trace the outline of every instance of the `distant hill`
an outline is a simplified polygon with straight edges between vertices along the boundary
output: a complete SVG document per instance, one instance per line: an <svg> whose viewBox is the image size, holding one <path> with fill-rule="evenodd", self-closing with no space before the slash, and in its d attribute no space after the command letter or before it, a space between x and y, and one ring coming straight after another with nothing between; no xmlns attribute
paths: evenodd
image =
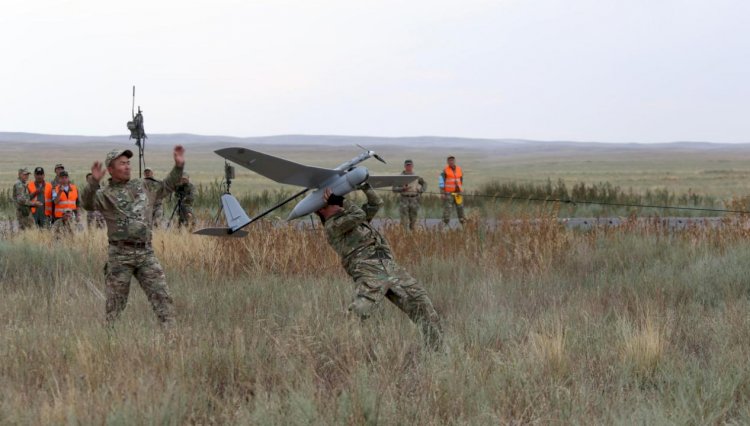
<svg viewBox="0 0 750 426"><path fill-rule="evenodd" d="M286 135L250 137L216 136L176 133L178 134L149 134L146 144L157 145L171 145L179 143L190 145L236 144L249 146L258 145L303 146L352 146L358 144L368 147L380 146L431 147L483 150L500 150L504 153L543 152L601 152L666 151L694 152L750 149L750 144L726 144L706 142L678 142L649 144L633 143L612 143L557 141L539 141L516 139L480 139L453 137L422 136L416 137L380 137L324 135ZM87 143L94 144L112 144L133 143L126 135L94 136L72 135L55 135L15 132L0 132L0 145L29 144L59 145Z"/></svg>

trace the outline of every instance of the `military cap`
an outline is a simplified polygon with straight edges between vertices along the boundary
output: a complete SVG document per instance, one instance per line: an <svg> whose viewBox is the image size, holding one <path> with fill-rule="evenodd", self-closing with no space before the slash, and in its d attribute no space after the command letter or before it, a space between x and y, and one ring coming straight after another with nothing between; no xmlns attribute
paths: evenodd
<svg viewBox="0 0 750 426"><path fill-rule="evenodd" d="M59 176L62 177L69 177L69 173L66 171L64 170L60 172Z"/></svg>
<svg viewBox="0 0 750 426"><path fill-rule="evenodd" d="M66 208L61 211L64 213L72 213L73 211L73 210L69 208Z"/></svg>
<svg viewBox="0 0 750 426"><path fill-rule="evenodd" d="M146 167L144 170L144 172L152 171L154 170L150 167Z"/></svg>
<svg viewBox="0 0 750 426"><path fill-rule="evenodd" d="M105 164L105 166L109 167L112 161L119 157L124 155L128 158L132 158L133 154L131 150L126 149L124 150L120 149L116 149L118 150L113 150L108 153L106 157Z"/></svg>
<svg viewBox="0 0 750 426"><path fill-rule="evenodd" d="M34 174L44 174L45 172L43 168L44 167L36 167L34 171Z"/></svg>
<svg viewBox="0 0 750 426"><path fill-rule="evenodd" d="M412 160L410 159L408 159L404 161L404 165L412 165L414 164Z"/></svg>
<svg viewBox="0 0 750 426"><path fill-rule="evenodd" d="M59 163L57 164L56 164L54 168L55 170L59 168L63 168L64 170L64 165L60 163Z"/></svg>
<svg viewBox="0 0 750 426"><path fill-rule="evenodd" d="M30 173L28 169L29 168L23 167L18 169L18 174L28 174Z"/></svg>
<svg viewBox="0 0 750 426"><path fill-rule="evenodd" d="M449 155L447 158L447 160L455 159L456 158L452 155Z"/></svg>

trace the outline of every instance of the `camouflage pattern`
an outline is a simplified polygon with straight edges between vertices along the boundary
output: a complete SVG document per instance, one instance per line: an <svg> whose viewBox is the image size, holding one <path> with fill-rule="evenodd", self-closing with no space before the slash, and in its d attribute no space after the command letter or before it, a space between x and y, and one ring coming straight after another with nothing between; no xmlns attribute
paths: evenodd
<svg viewBox="0 0 750 426"><path fill-rule="evenodd" d="M139 179L132 179L126 182L115 182L111 179L106 187L102 188L93 179L87 184L82 197L84 209L91 211L96 210L101 212L107 225L109 242L108 261L105 267L106 283L106 316L108 323L112 323L126 307L131 278L135 277L145 292L159 320L166 326L174 321L173 304L168 292L164 271L155 255L151 246L152 233L151 226L152 210L155 201L163 198L174 189L182 174L182 167L175 166L161 185L149 188Z"/></svg>
<svg viewBox="0 0 750 426"><path fill-rule="evenodd" d="M466 222L464 208L463 204L457 204L455 197L451 194L445 194L443 200L443 222L447 225L450 221L451 214L451 210L455 207L457 214L458 219L462 224Z"/></svg>
<svg viewBox="0 0 750 426"><path fill-rule="evenodd" d="M420 200L421 194L427 190L427 182L420 177L405 186L393 186L392 191L401 194L399 209L401 225L406 229L415 230L420 204ZM409 173L402 171L401 175L413 175L414 173Z"/></svg>
<svg viewBox="0 0 750 426"><path fill-rule="evenodd" d="M73 221L75 220L71 217L66 218L61 218L57 220L52 224L51 229L53 234L56 239L62 239L69 236L72 236L74 232Z"/></svg>
<svg viewBox="0 0 750 426"><path fill-rule="evenodd" d="M89 229L94 227L100 229L105 227L106 223L103 216L101 212L96 210L92 211L87 211L87 225Z"/></svg>
<svg viewBox="0 0 750 426"><path fill-rule="evenodd" d="M130 288L131 277L135 277L146 294L149 301L160 322L165 325L169 325L174 322L174 313L173 300L169 294L164 271L151 248L138 248L110 245L108 253L108 261L105 267L106 320L110 324L115 321L126 307Z"/></svg>
<svg viewBox="0 0 750 426"><path fill-rule="evenodd" d="M385 297L407 314L412 321L421 326L425 340L432 348L439 348L442 344L442 334L439 317L424 289L420 284L395 262L391 248L382 235L368 223L376 213L379 197L370 189L364 192L368 195L367 212L347 200L342 211L331 216L324 223L325 231L328 242L341 258L343 267L354 280L355 288L353 299L348 309L363 319L367 319Z"/></svg>
<svg viewBox="0 0 750 426"><path fill-rule="evenodd" d="M31 212L32 201L30 198L30 193L26 184L22 181L19 178L14 185L12 194L13 200L16 205L16 216L21 230L30 229L34 226L34 221Z"/></svg>
<svg viewBox="0 0 750 426"><path fill-rule="evenodd" d="M193 207L195 190L192 183L187 182L177 185L175 192L178 198L178 208L177 206L178 222L179 227L192 225L193 215Z"/></svg>
<svg viewBox="0 0 750 426"><path fill-rule="evenodd" d="M107 225L109 242L125 241L138 242L150 242L152 237L151 225L153 206L155 201L162 199L173 191L182 174L182 168L175 167L161 184L150 189L139 179L132 179L126 182L114 182L110 178L107 186L103 188L95 181L88 182L81 197L84 209L91 211L96 210L101 212Z"/></svg>
<svg viewBox="0 0 750 426"><path fill-rule="evenodd" d="M152 217L151 219L152 227L158 228L163 218L163 198L159 198L154 202L152 210ZM161 186L163 185L162 182L154 178L144 178L144 184L148 187L150 191L158 191Z"/></svg>

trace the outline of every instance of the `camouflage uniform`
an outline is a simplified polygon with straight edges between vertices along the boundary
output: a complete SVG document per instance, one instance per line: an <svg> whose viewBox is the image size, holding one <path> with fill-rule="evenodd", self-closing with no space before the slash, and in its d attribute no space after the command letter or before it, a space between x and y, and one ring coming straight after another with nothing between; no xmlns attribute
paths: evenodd
<svg viewBox="0 0 750 426"><path fill-rule="evenodd" d="M342 265L355 282L355 293L349 309L363 319L368 318L373 310L385 297L409 316L411 320L421 326L425 340L431 347L438 348L442 343L442 334L439 317L424 289L410 274L395 262L390 246L381 234L370 225L370 221L383 203L373 189L369 188L365 190L368 200L363 209L345 200L344 209L325 220L324 225L326 236L329 243L342 259Z"/></svg>
<svg viewBox="0 0 750 426"><path fill-rule="evenodd" d="M55 221L52 226L51 230L53 234L56 239L61 239L65 237L72 236L74 232L73 225L74 218L73 220L71 216L67 218L62 218Z"/></svg>
<svg viewBox="0 0 750 426"><path fill-rule="evenodd" d="M32 201L30 198L30 193L26 184L19 177L13 188L13 199L16 205L16 216L21 230L30 229L34 226L34 221L31 212ZM23 169L26 174L29 170ZM41 209L45 208L42 204Z"/></svg>
<svg viewBox="0 0 750 426"><path fill-rule="evenodd" d="M105 266L106 282L106 317L109 324L117 319L126 306L130 287L131 276L135 276L148 298L161 324L168 325L174 321L174 311L172 298L169 294L164 271L153 251L151 225L152 210L155 200L163 198L174 189L182 174L182 167L175 166L160 186L150 189L139 179L132 179L126 182L115 182L111 179L106 187L100 189L99 184L93 180L86 185L82 197L84 209L101 211L107 226L109 243L108 261ZM113 151L108 155L105 164L122 155L124 151Z"/></svg>
<svg viewBox="0 0 750 426"><path fill-rule="evenodd" d="M158 228L163 218L163 197L154 202L152 213L151 223L153 228ZM154 178L144 178L144 184L152 191L157 190L163 185L162 182Z"/></svg>
<svg viewBox="0 0 750 426"><path fill-rule="evenodd" d="M178 204L177 208L178 218L178 224L180 227L185 226L191 226L193 212L194 192L194 187L192 183L187 182L187 183L180 184L176 187L175 192L178 198Z"/></svg>
<svg viewBox="0 0 750 426"><path fill-rule="evenodd" d="M417 219L420 206L420 200L421 194L427 190L426 181L420 177L406 186L393 186L392 191L400 194L400 205L399 209L400 215L400 223L405 229L414 230L416 226ZM409 173L402 171L401 175L413 175L414 173Z"/></svg>

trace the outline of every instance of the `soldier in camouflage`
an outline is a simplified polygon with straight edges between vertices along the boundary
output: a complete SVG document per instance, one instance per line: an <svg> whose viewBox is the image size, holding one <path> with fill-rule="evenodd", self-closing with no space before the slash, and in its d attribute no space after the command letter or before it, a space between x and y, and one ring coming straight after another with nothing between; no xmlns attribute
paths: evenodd
<svg viewBox="0 0 750 426"><path fill-rule="evenodd" d="M159 227L163 218L163 199L160 198L154 203L152 215L152 227L157 228ZM148 166L144 171L144 177L145 175L144 184L151 190L158 190L162 186L162 182L154 177L153 170Z"/></svg>
<svg viewBox="0 0 750 426"><path fill-rule="evenodd" d="M176 188L175 192L178 198L178 203L176 207L178 215L178 227L187 226L189 227L193 225L193 206L195 190L193 184L189 182L189 177L187 174L183 174L179 184Z"/></svg>
<svg viewBox="0 0 750 426"><path fill-rule="evenodd" d="M103 166L99 161L94 163L91 170L92 174L83 192L83 205L86 210L96 210L101 211L106 222L109 242L108 261L105 267L106 279L106 318L109 325L117 319L126 306L129 292L131 279L134 275L145 292L160 322L165 326L169 326L174 320L174 311L172 298L169 294L164 271L153 251L151 225L152 211L155 201L162 198L174 189L181 177L184 164L184 147L176 145L173 154L175 166L160 186L150 189L139 179L130 179L130 159L133 155L130 150L116 150L109 153ZM105 173L104 164L111 177L108 186L101 188L99 184Z"/></svg>
<svg viewBox="0 0 750 426"><path fill-rule="evenodd" d="M407 230L415 230L420 204L420 195L427 190L427 186L425 180L420 177L409 184L401 186L393 186L392 191L400 194L400 224ZM414 175L414 165L412 160L408 159L404 163L404 171L400 174L405 175Z"/></svg>
<svg viewBox="0 0 750 426"><path fill-rule="evenodd" d="M382 205L382 200L369 185L365 184L362 188L367 197L367 203L361 208L340 196L332 195L330 188L325 191L324 198L328 204L317 212L324 226L327 239L331 246L342 259L342 265L355 282L355 291L353 299L348 309L363 319L368 318L381 301L386 298L407 314L412 321L421 326L426 343L436 350L442 346L442 332L439 317L423 287L405 270L395 262L391 248L383 236L369 223Z"/></svg>
<svg viewBox="0 0 750 426"><path fill-rule="evenodd" d="M57 239L63 239L66 237L72 236L74 233L74 217L72 209L63 209L63 215L60 219L55 221L51 227L51 230L56 240Z"/></svg>
<svg viewBox="0 0 750 426"><path fill-rule="evenodd" d="M16 214L20 230L30 229L35 226L31 211L31 207L39 207L44 208L44 204L34 199L38 194L36 191L30 194L27 183L30 173L27 168L22 168L18 170L18 180L14 185L12 194L14 202L16 205Z"/></svg>

